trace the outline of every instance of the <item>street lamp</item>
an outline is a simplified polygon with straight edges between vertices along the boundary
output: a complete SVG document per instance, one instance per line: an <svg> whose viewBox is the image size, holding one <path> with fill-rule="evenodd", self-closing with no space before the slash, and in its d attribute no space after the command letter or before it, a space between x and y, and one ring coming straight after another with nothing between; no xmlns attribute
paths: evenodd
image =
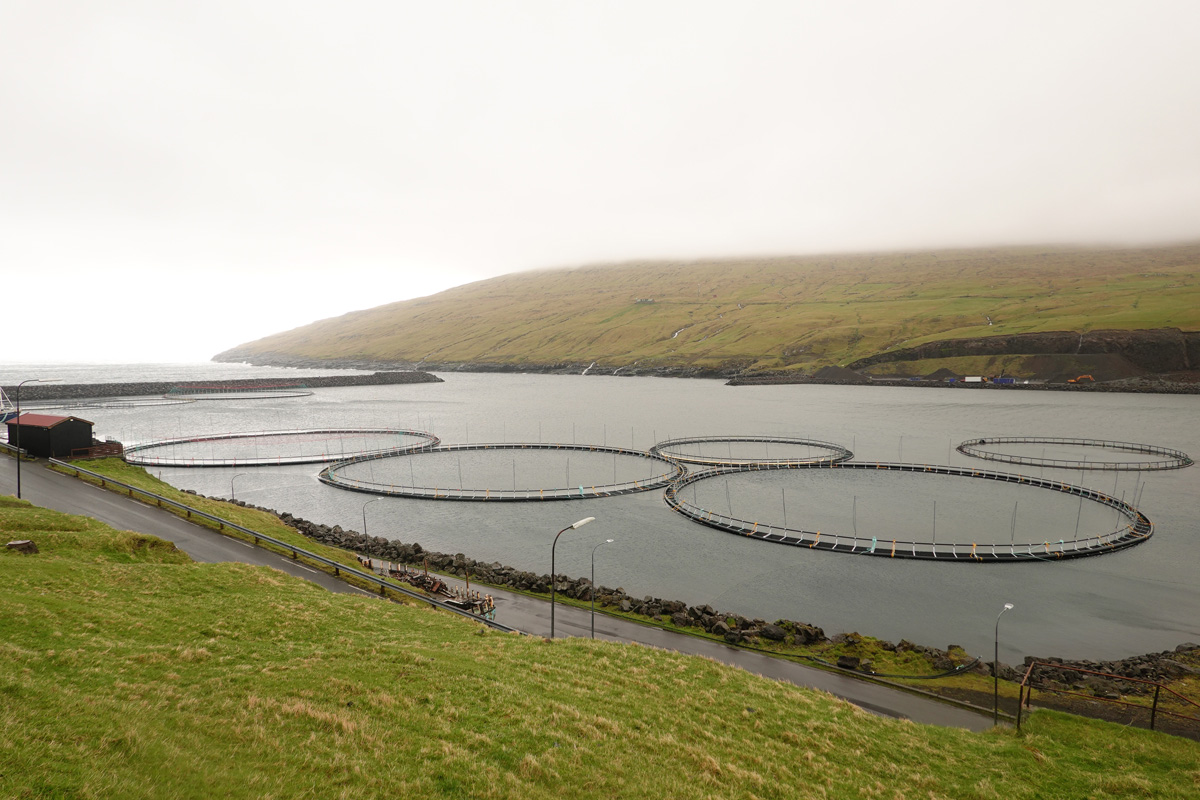
<svg viewBox="0 0 1200 800"><path fill-rule="evenodd" d="M365 502L362 507L363 528L362 532L365 537L367 533L366 506L373 502L383 499L382 497L376 497Z"/></svg>
<svg viewBox="0 0 1200 800"><path fill-rule="evenodd" d="M993 664L994 684L994 725L998 725L998 635L1000 618L1006 611L1010 610L1014 607L1012 603L1005 603L1002 610L996 619L994 660Z"/></svg>
<svg viewBox="0 0 1200 800"><path fill-rule="evenodd" d="M550 638L553 639L555 634L555 551L558 538L568 530L576 529L594 520L594 517L587 517L576 522L558 532L553 540L552 549L551 590L551 625Z"/></svg>
<svg viewBox="0 0 1200 800"><path fill-rule="evenodd" d="M17 490L16 495L17 499L21 499L21 470L22 456L19 436L21 427L20 418L20 389L25 383L36 382L54 382L61 379L47 379L35 378L19 382L16 387L15 398L16 415L15 419L17 423L16 430L18 436L16 460L17 462L16 485Z"/></svg>
<svg viewBox="0 0 1200 800"><path fill-rule="evenodd" d="M231 477L231 500L237 500L234 492L234 483L237 477L239 477L249 474L247 473L238 473Z"/></svg>
<svg viewBox="0 0 1200 800"><path fill-rule="evenodd" d="M596 545L593 549L591 555L591 585L590 589L591 603L591 638L595 639L595 627L594 623L595 603L595 570L594 566L596 549L605 544L614 543L614 539L608 539Z"/></svg>

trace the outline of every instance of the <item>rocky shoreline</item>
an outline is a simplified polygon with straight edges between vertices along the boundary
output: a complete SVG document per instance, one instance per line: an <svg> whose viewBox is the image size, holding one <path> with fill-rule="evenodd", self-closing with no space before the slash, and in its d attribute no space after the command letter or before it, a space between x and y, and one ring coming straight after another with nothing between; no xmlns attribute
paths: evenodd
<svg viewBox="0 0 1200 800"><path fill-rule="evenodd" d="M425 566L440 573L524 592L550 593L552 576L524 571L495 562L488 563L469 558L462 553L449 554L426 550L418 543L404 543L311 522L290 514L237 502L242 505L275 514L282 522L314 541L374 558L417 567ZM648 596L639 599L628 595L623 589L597 586L595 600L601 607L614 606L625 612L644 615L657 622L669 621L680 627L697 627L722 637L732 644L756 643L760 638L792 644L810 644L828 640L821 628L805 623L783 620L773 623L715 610L710 606L689 606L681 601L665 600ZM590 579L557 575L554 586L557 593L573 599L588 600L591 587Z"/></svg>
<svg viewBox="0 0 1200 800"><path fill-rule="evenodd" d="M533 363L445 362L394 362L358 359L310 359L275 353L253 353L246 351L231 351L213 359L225 362L245 362L253 365L303 369L418 370L447 373L455 372L515 374L586 375L720 379L730 386L756 386L802 384L823 385L901 386L918 388L1140 393L1155 394L1200 394L1200 383L1170 380L1158 375L1083 384L1051 383L978 384L956 383L924 379L874 379L864 374L853 380L787 372L745 372L745 365L733 364L717 367L679 366L643 366L637 363L614 369L581 362Z"/></svg>
<svg viewBox="0 0 1200 800"><path fill-rule="evenodd" d="M21 399L28 401L97 399L102 398L160 396L182 389L216 387L223 389L251 389L269 386L279 388L294 387L318 388L426 383L443 382L443 380L427 372L414 370L396 371L393 364L393 371L382 371L367 375L344 375L309 377L280 382L269 379L228 379L201 384L194 382L133 382L86 384L60 384L50 383L28 384L21 389ZM1 387L8 396L15 396L15 387Z"/></svg>
<svg viewBox="0 0 1200 800"><path fill-rule="evenodd" d="M647 596L639 598L628 595L623 589L600 586L595 587L595 603L682 628L694 628L732 644L747 647L772 644L795 646L830 644L847 645L851 650L865 638L856 633L840 633L828 638L822 628L809 623L782 619L772 622L714 609L711 605L692 606L683 602ZM373 558L416 567L426 567L440 573L518 591L549 594L552 576L524 571L497 563L480 562L461 553L449 554L426 550L418 543L405 543L309 521L291 514L223 498L212 498L267 512L313 541ZM1145 680L1169 680L1200 674L1200 668L1180 661L1180 654L1200 655L1200 644L1185 643L1172 650L1107 661L1081 660L1074 661L1053 657L1025 657L1024 668L1036 661ZM901 640L898 644L873 639L875 646L890 652L915 652L925 657L935 671L950 672L976 662L975 671L991 676L992 663L972 658L954 644L943 650ZM1153 692L1146 684L1129 683L1118 686L1110 679L1044 667L1039 677L1065 688L1089 691L1099 698ZM591 580L557 575L554 584L556 593L578 600L590 599ZM838 656L836 667L869 675L875 674L870 660L849 654ZM1000 663L998 676L1007 681L1020 681L1026 670Z"/></svg>
<svg viewBox="0 0 1200 800"><path fill-rule="evenodd" d="M597 375L612 375L642 377L673 377L730 379L744 371L742 366L731 365L717 368L686 366L645 366L635 363L615 368L609 367L599 368L588 362L522 363L476 362L386 361L371 359L318 359L299 357L286 354L232 350L217 355L211 360L224 363L247 363L252 365L302 369L419 370L438 372L474 372L516 374Z"/></svg>
<svg viewBox="0 0 1200 800"><path fill-rule="evenodd" d="M759 374L732 378L725 384L731 386L757 386L802 384L825 385L906 387L977 391L1043 391L1095 393L1188 394L1200 394L1200 383L1189 383L1165 380L1156 376L1080 384L1037 382L1009 384L950 382L925 379L904 379L900 378L855 380L825 379L811 376L801 376L782 374Z"/></svg>
<svg viewBox="0 0 1200 800"><path fill-rule="evenodd" d="M848 369L859 370L872 366L890 363L941 358L1013 355L1034 355L1115 356L1144 373L1159 374L1191 370L1200 365L1200 331L1183 331L1177 328L1123 330L1051 331L937 340L909 348L897 348L860 359L846 365Z"/></svg>

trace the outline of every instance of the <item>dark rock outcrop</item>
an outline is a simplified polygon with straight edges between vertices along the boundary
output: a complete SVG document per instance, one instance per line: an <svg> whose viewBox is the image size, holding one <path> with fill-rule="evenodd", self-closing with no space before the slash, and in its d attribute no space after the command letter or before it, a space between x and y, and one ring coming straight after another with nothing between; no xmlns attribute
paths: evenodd
<svg viewBox="0 0 1200 800"><path fill-rule="evenodd" d="M937 358L975 356L1072 354L1079 355L1118 354L1140 369L1153 373L1184 371L1200 367L1200 332L1184 332L1174 327L1143 330L1055 331L941 340L873 355L848 364L847 369L858 370L879 364Z"/></svg>
<svg viewBox="0 0 1200 800"><path fill-rule="evenodd" d="M1089 690L1098 696L1140 695L1153 693L1155 687L1138 681L1171 681L1185 676L1200 674L1200 645L1189 643L1178 646L1175 650L1139 655L1116 661L1072 661L1055 658L1026 657L1025 668L1036 661L1048 666L1039 666L1034 675L1035 682L1047 682L1060 686ZM1058 669L1058 665L1134 679L1130 681L1115 680L1066 669Z"/></svg>

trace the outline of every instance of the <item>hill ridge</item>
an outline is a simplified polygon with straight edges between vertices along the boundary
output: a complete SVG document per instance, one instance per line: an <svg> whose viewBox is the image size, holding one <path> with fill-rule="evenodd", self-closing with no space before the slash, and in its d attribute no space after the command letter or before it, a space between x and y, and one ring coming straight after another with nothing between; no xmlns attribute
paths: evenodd
<svg viewBox="0 0 1200 800"><path fill-rule="evenodd" d="M399 301L322 320L238 346L215 356L213 360L276 364L360 364L521 369L596 364L596 371L666 371L672 374L729 374L764 371L811 371L827 365L844 365L936 341L1059 331L1200 330L1200 243L1157 247L1110 248L1026 247L682 261L640 261L513 273L456 287L432 296Z"/></svg>

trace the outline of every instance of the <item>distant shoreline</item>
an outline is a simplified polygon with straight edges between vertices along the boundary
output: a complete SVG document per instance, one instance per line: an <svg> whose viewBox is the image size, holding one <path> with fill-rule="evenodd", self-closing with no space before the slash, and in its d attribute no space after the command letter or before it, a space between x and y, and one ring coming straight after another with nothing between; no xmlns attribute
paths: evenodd
<svg viewBox="0 0 1200 800"><path fill-rule="evenodd" d="M1008 384L949 382L937 380L897 378L881 379L863 375L861 381L819 378L809 375L771 373L744 373L737 367L716 368L677 366L640 367L636 364L615 368L598 368L588 363L563 362L552 364L506 364L479 362L420 363L414 364L355 359L318 360L277 355L260 355L242 354L234 360L260 366L308 369L394 370L399 369L449 373L454 372L514 374L589 375L721 379L729 386L809 385L884 386L978 390L1015 390L1200 395L1200 384L1166 380L1154 375L1116 381L1075 384L1041 382Z"/></svg>
<svg viewBox="0 0 1200 800"><path fill-rule="evenodd" d="M972 383L900 378L882 379L869 379L861 382L853 381L825 380L811 377L757 376L744 376L731 379L727 384L731 386L758 386L804 384L862 386L881 386L973 390L1023 390L1096 393L1159 394L1179 394L1183 395L1200 394L1200 383L1168 382L1151 378L1127 379L1120 381L1077 384L1040 382L1003 384L987 383Z"/></svg>

